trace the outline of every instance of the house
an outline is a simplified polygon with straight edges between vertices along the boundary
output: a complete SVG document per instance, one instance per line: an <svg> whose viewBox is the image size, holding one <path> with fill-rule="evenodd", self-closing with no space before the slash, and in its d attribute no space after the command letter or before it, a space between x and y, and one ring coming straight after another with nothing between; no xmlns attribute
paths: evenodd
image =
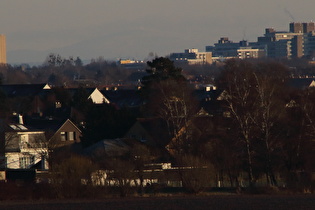
<svg viewBox="0 0 315 210"><path fill-rule="evenodd" d="M67 89L72 97L73 98L76 94L80 94L81 93L77 92L81 90L85 92L82 94L86 94L87 96L87 98L85 99L89 100L89 99L95 104L110 103L110 102L102 93L98 88L70 88L68 89Z"/></svg>
<svg viewBox="0 0 315 210"><path fill-rule="evenodd" d="M96 87L94 90L90 92L88 99L91 99L93 103L98 104L106 103L110 103L110 102Z"/></svg>
<svg viewBox="0 0 315 210"><path fill-rule="evenodd" d="M138 118L137 120L124 136L125 138L129 138L137 140L140 142L144 143L147 145L157 147L164 148L166 144L170 141L170 137L166 123L161 119L159 118Z"/></svg>
<svg viewBox="0 0 315 210"><path fill-rule="evenodd" d="M40 95L43 91L51 89L49 85L44 83L42 84L24 84L0 85L0 89L5 93L7 97L12 97L31 96Z"/></svg>
<svg viewBox="0 0 315 210"><path fill-rule="evenodd" d="M30 114L44 115L43 114L47 108L50 106L47 102L49 97L53 94L49 85L47 84L14 84L12 85L0 85L0 91L2 91L6 97L8 102L13 110L16 112L22 112Z"/></svg>
<svg viewBox="0 0 315 210"><path fill-rule="evenodd" d="M213 116L222 115L223 110L222 109L222 95L224 95L224 91L214 88L216 89L211 88L209 89L205 88L207 89L194 90L193 94L195 98L199 101L199 106L200 110L201 108L206 112Z"/></svg>
<svg viewBox="0 0 315 210"><path fill-rule="evenodd" d="M45 131L45 135L49 143L49 146L53 148L68 146L72 144L76 144L80 143L81 131L70 119L62 120L39 119L30 119L25 121L25 124L29 125L35 128Z"/></svg>
<svg viewBox="0 0 315 210"><path fill-rule="evenodd" d="M126 107L131 108L137 108L143 105L144 104L144 100L140 95L136 89L124 89L112 90L108 90L104 89L106 90L102 90L103 95L107 98L108 98L111 104L115 105L118 109Z"/></svg>
<svg viewBox="0 0 315 210"><path fill-rule="evenodd" d="M34 129L24 125L22 122L16 123L7 123L1 120L0 127L0 140L1 144L0 148L1 168L4 169L29 169L34 168L43 170L48 169L47 159L48 157L48 143L45 137L45 132L42 130Z"/></svg>

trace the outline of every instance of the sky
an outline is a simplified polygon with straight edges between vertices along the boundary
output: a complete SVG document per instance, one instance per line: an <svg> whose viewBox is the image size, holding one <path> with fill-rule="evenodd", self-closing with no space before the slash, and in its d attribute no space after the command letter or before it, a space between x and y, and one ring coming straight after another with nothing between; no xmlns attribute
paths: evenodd
<svg viewBox="0 0 315 210"><path fill-rule="evenodd" d="M0 0L0 34L6 35L7 47L7 59L9 63L43 63L49 53L57 53L64 57L77 56L84 60L101 57L108 59L126 58L143 60L152 52L160 56L165 56L173 52L181 52L189 48L196 48L203 52L206 45L212 45L218 41L220 37L228 37L233 41L237 42L243 39L250 41L256 41L258 36L263 36L265 28L272 27L278 30L289 30L289 22L309 22L315 19L314 8L315 4L314 0L182 0L40 0Z"/></svg>

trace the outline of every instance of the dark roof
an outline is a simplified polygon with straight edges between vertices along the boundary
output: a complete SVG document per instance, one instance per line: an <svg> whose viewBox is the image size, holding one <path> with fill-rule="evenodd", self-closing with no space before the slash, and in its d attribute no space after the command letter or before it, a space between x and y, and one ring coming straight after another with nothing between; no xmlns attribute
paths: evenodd
<svg viewBox="0 0 315 210"><path fill-rule="evenodd" d="M290 88L291 87L297 89L304 89L309 87L313 80L314 82L315 78L292 78L288 80L288 84Z"/></svg>
<svg viewBox="0 0 315 210"><path fill-rule="evenodd" d="M65 90L69 92L69 94L73 97L80 88L66 88ZM83 90L86 91L87 94L90 95L91 95L96 88L85 88L84 86Z"/></svg>
<svg viewBox="0 0 315 210"><path fill-rule="evenodd" d="M48 84L13 84L11 85L0 85L0 89L5 93L7 97L21 97L38 95L40 93L44 90L44 87Z"/></svg>
<svg viewBox="0 0 315 210"><path fill-rule="evenodd" d="M155 141L154 143L158 146L164 147L168 144L171 139L166 122L163 119L159 118L140 118L136 120L141 124L141 125L151 136L154 140Z"/></svg>
<svg viewBox="0 0 315 210"><path fill-rule="evenodd" d="M206 112L212 115L216 115L222 112L222 106L221 108L222 102L222 101L217 100L220 95L221 95L223 91L218 89L216 90L207 91L203 90L196 90L193 92L194 98L195 96L199 103L199 109L203 108Z"/></svg>
<svg viewBox="0 0 315 210"><path fill-rule="evenodd" d="M26 124L32 127L43 130L49 130L56 131L64 124L66 120L58 120L40 119L32 119L28 120L25 120L25 124Z"/></svg>
<svg viewBox="0 0 315 210"><path fill-rule="evenodd" d="M22 124L16 123L8 123L5 128L6 132L31 132L38 131L42 131L44 130L40 129L30 126Z"/></svg>
<svg viewBox="0 0 315 210"><path fill-rule="evenodd" d="M76 125L72 123L72 121L68 119L64 120L58 120L52 119L54 120L46 119L28 119L30 120L25 120L25 124L26 124L34 128L48 131L49 130L56 132L57 131L68 121L74 125L76 128Z"/></svg>
<svg viewBox="0 0 315 210"><path fill-rule="evenodd" d="M119 90L103 90L101 91L104 96L111 102L109 103L115 104L118 108L129 107L129 108L134 107L138 107L142 105L143 105L144 101L139 95L137 90L123 89Z"/></svg>
<svg viewBox="0 0 315 210"><path fill-rule="evenodd" d="M84 153L89 156L92 156L96 158L99 158L105 155L111 157L117 157L122 156L129 152L130 150L130 146L127 144L126 143L124 139L107 139L99 141L98 142L85 149L84 148Z"/></svg>

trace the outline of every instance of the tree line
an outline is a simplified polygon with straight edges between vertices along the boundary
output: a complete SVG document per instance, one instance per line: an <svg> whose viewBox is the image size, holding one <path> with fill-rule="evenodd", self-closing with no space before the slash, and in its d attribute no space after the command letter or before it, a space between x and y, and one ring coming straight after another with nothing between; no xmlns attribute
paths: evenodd
<svg viewBox="0 0 315 210"><path fill-rule="evenodd" d="M136 81L133 77L133 74L139 74L138 69L134 70L129 69L127 70L123 67L119 65L114 61L109 61L101 57L92 60L88 63L84 64L80 57L63 57L58 54L50 53L42 65L32 66L27 64L17 65L4 65L0 66L0 81L4 84L29 84L48 83L52 86L61 86L76 87L80 85L98 86L101 85L117 85L123 82Z"/></svg>

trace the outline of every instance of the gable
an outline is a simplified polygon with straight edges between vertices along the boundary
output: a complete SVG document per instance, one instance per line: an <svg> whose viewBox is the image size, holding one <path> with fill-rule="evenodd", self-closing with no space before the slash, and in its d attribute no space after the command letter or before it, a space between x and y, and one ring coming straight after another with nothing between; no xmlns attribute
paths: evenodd
<svg viewBox="0 0 315 210"><path fill-rule="evenodd" d="M142 142L150 144L154 144L154 141L152 137L147 130L143 127L139 121L137 121L129 130L125 135L125 138L128 138L135 139Z"/></svg>
<svg viewBox="0 0 315 210"><path fill-rule="evenodd" d="M81 130L76 126L68 119L67 119L63 125L57 130L60 131L71 131L76 132L81 134Z"/></svg>
<svg viewBox="0 0 315 210"><path fill-rule="evenodd" d="M79 143L80 141L81 134L81 130L68 119L59 127L59 128L49 139L49 140L53 146L57 147L60 146L73 143Z"/></svg>
<svg viewBox="0 0 315 210"><path fill-rule="evenodd" d="M97 104L101 104L105 102L106 103L110 103L108 99L96 88L95 89L90 95L88 99L91 99L93 103Z"/></svg>
<svg viewBox="0 0 315 210"><path fill-rule="evenodd" d="M313 80L309 86L310 87L315 87L315 81Z"/></svg>
<svg viewBox="0 0 315 210"><path fill-rule="evenodd" d="M46 85L42 88L45 89L51 89L51 88L48 84L44 84Z"/></svg>

